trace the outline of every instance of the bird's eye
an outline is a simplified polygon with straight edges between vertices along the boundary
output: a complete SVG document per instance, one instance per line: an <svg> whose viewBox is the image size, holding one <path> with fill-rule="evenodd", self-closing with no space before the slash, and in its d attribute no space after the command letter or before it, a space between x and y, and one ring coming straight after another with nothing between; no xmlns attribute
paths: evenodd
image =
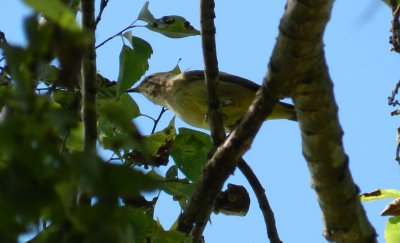
<svg viewBox="0 0 400 243"><path fill-rule="evenodd" d="M147 76L144 81L145 82L150 81L148 80L152 79L152 75L148 76Z"/></svg>

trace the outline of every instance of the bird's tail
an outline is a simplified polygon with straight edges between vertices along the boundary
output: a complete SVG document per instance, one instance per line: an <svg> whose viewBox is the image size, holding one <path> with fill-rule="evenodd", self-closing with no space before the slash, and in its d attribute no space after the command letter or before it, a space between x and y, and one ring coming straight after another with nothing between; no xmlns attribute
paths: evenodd
<svg viewBox="0 0 400 243"><path fill-rule="evenodd" d="M268 119L286 119L294 121L297 121L297 117L295 112L294 105L289 104L281 102L277 102L272 112L267 118Z"/></svg>

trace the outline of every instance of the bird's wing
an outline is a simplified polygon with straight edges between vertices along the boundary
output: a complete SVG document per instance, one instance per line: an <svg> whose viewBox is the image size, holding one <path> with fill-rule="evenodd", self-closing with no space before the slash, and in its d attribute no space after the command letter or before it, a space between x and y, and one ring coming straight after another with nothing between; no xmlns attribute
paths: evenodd
<svg viewBox="0 0 400 243"><path fill-rule="evenodd" d="M257 91L259 88L261 86L247 79L237 76L229 74L224 72L220 72L219 74L219 78L220 82L223 82L234 83L240 86L242 86L254 91ZM194 70L192 71L188 71L184 73L183 74L188 82L202 80L204 80L204 71L200 70Z"/></svg>

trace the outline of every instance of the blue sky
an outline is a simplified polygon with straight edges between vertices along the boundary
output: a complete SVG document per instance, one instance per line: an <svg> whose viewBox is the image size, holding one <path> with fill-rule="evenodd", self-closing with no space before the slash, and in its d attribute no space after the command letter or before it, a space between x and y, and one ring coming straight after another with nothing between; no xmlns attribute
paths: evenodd
<svg viewBox="0 0 400 243"><path fill-rule="evenodd" d="M391 16L390 10L378 0L365 0L345 1L335 1L334 10L324 38L326 55L339 109L339 117L344 133L344 147L350 158L350 166L353 177L363 193L380 188L399 188L399 167L394 157L398 119L389 114L394 108L387 106L387 98L400 76L398 66L400 59L398 55L389 51L391 47L388 42ZM264 186L274 212L281 239L285 242L324 242L322 217L306 164L301 151L300 131L296 123L288 121L271 121L265 123L245 157L256 173ZM286 1L216 1L217 50L220 70L247 78L261 84L278 31L277 27ZM228 181L232 183L246 185L251 195L252 204L248 215L244 217L213 215L205 234L207 242L264 242L267 236L262 216L251 189L238 170ZM147 40L152 46L154 52L150 60L149 73L169 70L175 66L179 58L181 69L203 69L200 37L171 39L143 28L134 28L132 34ZM122 0L118 1L111 0L98 27L97 38L99 42L114 34L130 24L137 16L145 1ZM24 43L22 19L29 11L21 1L8 1L1 4L0 30L5 32L10 43ZM199 1L177 0L151 0L149 8L157 18L166 15L181 15L186 17L194 27L199 28ZM118 58L122 43L120 38L115 38L98 50L97 62L99 72L110 79L116 80L118 75ZM169 196L161 194L162 203L156 210L157 217L167 229L179 214L179 207ZM379 241L383 242L383 233L386 217L378 216L388 201L364 203L369 218L379 234ZM146 115L156 116L161 109L135 93L134 98ZM144 134L152 130L147 118L139 118L137 123ZM168 111L158 128L162 129L173 116ZM177 121L177 126L188 126L181 121Z"/></svg>

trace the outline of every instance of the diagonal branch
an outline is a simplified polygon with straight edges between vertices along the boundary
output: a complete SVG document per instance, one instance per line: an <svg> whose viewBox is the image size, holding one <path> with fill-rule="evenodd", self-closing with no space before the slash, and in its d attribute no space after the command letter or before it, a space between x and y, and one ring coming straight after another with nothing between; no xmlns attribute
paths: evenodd
<svg viewBox="0 0 400 243"><path fill-rule="evenodd" d="M99 13L98 14L95 21L95 22L96 27L101 20L103 12L107 5L109 0L101 0Z"/></svg>
<svg viewBox="0 0 400 243"><path fill-rule="evenodd" d="M328 240L340 242L375 242L376 233L368 221L357 195L357 188L352 180L348 165L348 159L342 146L342 133L337 116L337 110L333 94L332 85L325 62L323 48L322 37L332 9L333 0L289 0L280 24L280 33L269 64L269 71L255 100L239 125L216 151L205 168L203 177L187 206L180 218L178 229L184 232L190 232L194 224L204 226L207 222L216 196L221 189L225 181L234 170L237 162L244 153L248 149L266 116L270 113L277 99L287 96L293 96L302 134L304 155L308 163L325 221L325 234Z"/></svg>
<svg viewBox="0 0 400 243"><path fill-rule="evenodd" d="M270 62L270 74L273 78L269 86L274 93L285 94L288 87L291 89L301 130L304 156L307 161L313 182L313 186L317 193L319 203L323 213L325 226L324 235L329 241L342 242L375 242L375 233L366 216L358 197L358 188L354 183L348 165L348 158L344 150L342 140L343 132L338 121L337 110L333 92L333 85L328 72L328 68L325 62L322 39L323 31L330 16L333 1L319 0L306 0L298 1L290 0L280 24L280 34L278 38L276 47ZM287 85L282 85L279 81L286 81Z"/></svg>

